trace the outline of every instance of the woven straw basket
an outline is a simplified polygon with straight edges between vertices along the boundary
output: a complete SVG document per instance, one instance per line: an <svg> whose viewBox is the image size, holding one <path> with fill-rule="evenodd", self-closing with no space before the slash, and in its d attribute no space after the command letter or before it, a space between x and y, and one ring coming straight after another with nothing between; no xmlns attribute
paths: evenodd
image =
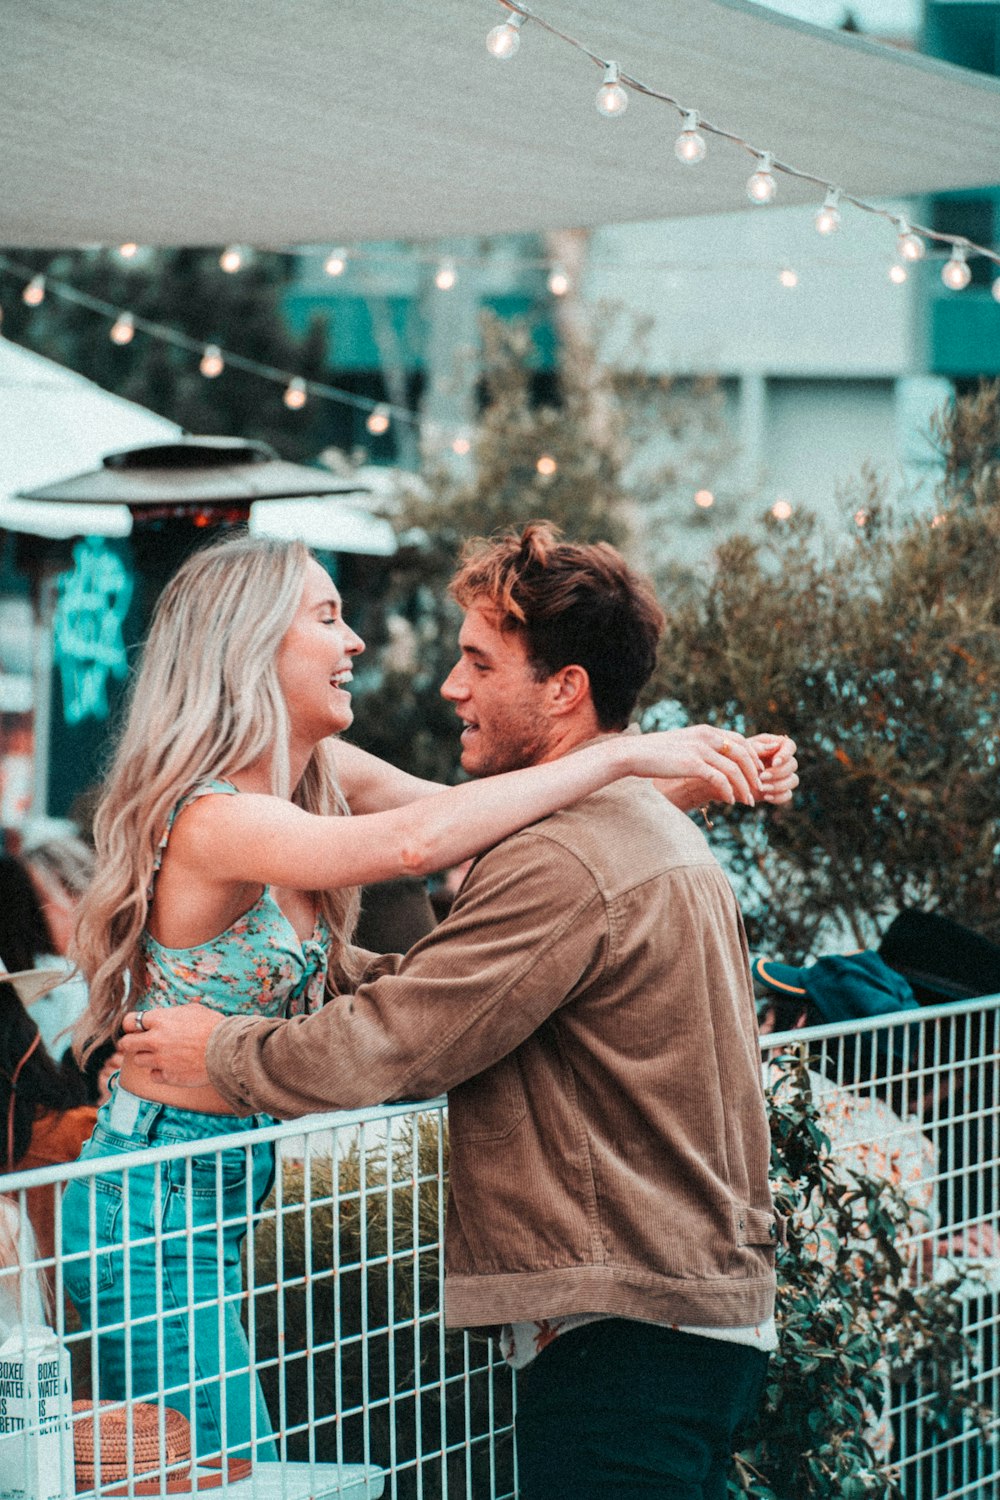
<svg viewBox="0 0 1000 1500"><path fill-rule="evenodd" d="M101 1486L127 1480L129 1472L129 1442L131 1436L132 1470L135 1479L157 1479L165 1470L170 1480L186 1487L190 1473L191 1443L189 1422L182 1414L170 1408L163 1408L164 1446L161 1459L160 1409L154 1404L134 1403L128 1408L117 1402L102 1401L98 1403ZM73 1402L75 1477L78 1491L93 1488L95 1484L94 1404L86 1399ZM129 1431L129 1414L131 1418L131 1435Z"/></svg>

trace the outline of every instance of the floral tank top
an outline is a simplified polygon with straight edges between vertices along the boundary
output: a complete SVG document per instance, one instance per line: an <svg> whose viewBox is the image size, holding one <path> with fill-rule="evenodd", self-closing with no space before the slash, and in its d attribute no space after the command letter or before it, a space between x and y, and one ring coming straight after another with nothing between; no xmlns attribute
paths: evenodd
<svg viewBox="0 0 1000 1500"><path fill-rule="evenodd" d="M197 1002L222 1012L278 1017L306 1014L322 1007L330 933L320 916L309 939L301 940L267 885L252 906L220 935L186 948L165 947L146 930L142 936L143 978L134 1009L143 1010L158 1006ZM238 795L238 789L227 781L214 780L199 784L181 798L171 812L154 860L153 883L161 865L173 825L180 811L199 796L218 794Z"/></svg>

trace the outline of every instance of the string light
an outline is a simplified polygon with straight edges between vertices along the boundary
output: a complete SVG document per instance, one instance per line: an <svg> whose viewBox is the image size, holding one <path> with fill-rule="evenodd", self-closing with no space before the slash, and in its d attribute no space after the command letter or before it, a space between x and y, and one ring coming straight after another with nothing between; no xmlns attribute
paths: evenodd
<svg viewBox="0 0 1000 1500"><path fill-rule="evenodd" d="M782 286L788 289L793 289L798 286L799 280L798 274L794 269L785 267L779 272L779 280Z"/></svg>
<svg viewBox="0 0 1000 1500"><path fill-rule="evenodd" d="M991 287L991 294L994 300L1000 303L1000 276L999 276L993 280Z"/></svg>
<svg viewBox="0 0 1000 1500"><path fill-rule="evenodd" d="M225 248L219 258L219 265L224 272L231 274L239 271L244 263L244 256L240 247L234 245Z"/></svg>
<svg viewBox="0 0 1000 1500"><path fill-rule="evenodd" d="M44 300L46 292L45 277L40 274L35 274L25 286L22 296L23 303L31 307L38 307Z"/></svg>
<svg viewBox="0 0 1000 1500"><path fill-rule="evenodd" d="M697 110L684 110L682 118L682 130L675 143L675 154L680 162L691 165L699 163L705 158L707 151L707 144L699 129L700 118Z"/></svg>
<svg viewBox="0 0 1000 1500"><path fill-rule="evenodd" d="M454 262L449 259L441 262L434 278L436 287L440 290L445 291L452 289L455 285L457 280L457 272Z"/></svg>
<svg viewBox="0 0 1000 1500"><path fill-rule="evenodd" d="M498 60L507 60L516 55L520 45L520 29L527 17L513 11L506 20L492 28L488 34L486 44L491 55Z"/></svg>
<svg viewBox="0 0 1000 1500"><path fill-rule="evenodd" d="M760 164L748 182L748 191L754 203L770 203L776 195L776 171L825 190L825 200L815 216L817 230L826 235L838 228L841 201L895 224L899 235L899 253L906 262L922 258L926 250L925 241L952 247L960 243L959 237L923 225L912 226L891 210L851 194L785 161L775 163L773 153L762 150L752 142L703 118L698 111L686 109L676 97L630 75L627 86L658 102L667 103L681 114L684 128L697 121L697 130L682 128L683 148L682 161L695 161L697 148L689 138L701 131L716 135L756 156ZM608 117L623 113L629 102L618 63L606 61L578 38L563 31L518 0L516 11L511 0L502 1L512 13L493 32L518 31L526 19L605 69L604 79L598 94L597 108ZM978 254L1000 266L1000 252L961 237L968 252ZM501 50L508 45L505 37Z"/></svg>
<svg viewBox="0 0 1000 1500"><path fill-rule="evenodd" d="M765 205L771 203L776 196L777 186L773 173L773 157L771 152L758 153L759 166L751 175L747 181L746 187L747 195L753 203Z"/></svg>
<svg viewBox="0 0 1000 1500"><path fill-rule="evenodd" d="M561 267L555 266L549 274L547 282L548 289L552 295L559 297L565 296L568 292L571 284L568 275Z"/></svg>
<svg viewBox="0 0 1000 1500"><path fill-rule="evenodd" d="M324 272L331 277L338 277L345 272L347 261L347 255L345 250L338 248L327 257L324 264Z"/></svg>
<svg viewBox="0 0 1000 1500"><path fill-rule="evenodd" d="M870 518L869 512L863 508L859 508L854 514L853 518L856 525L859 529L863 529L867 525Z"/></svg>
<svg viewBox="0 0 1000 1500"><path fill-rule="evenodd" d="M702 509L709 509L715 504L715 498L714 493L705 487L696 491L693 498L695 505Z"/></svg>
<svg viewBox="0 0 1000 1500"><path fill-rule="evenodd" d="M119 315L110 330L109 336L112 342L119 346L124 346L130 343L134 337L135 331L134 316L130 313L126 312Z"/></svg>
<svg viewBox="0 0 1000 1500"><path fill-rule="evenodd" d="M898 230L897 249L900 256L904 259L912 262L920 260L925 256L926 247L923 239L913 231L908 222L903 217L895 220Z"/></svg>
<svg viewBox="0 0 1000 1500"><path fill-rule="evenodd" d="M373 409L366 420L366 427L369 433L378 436L387 432L390 425L390 415L389 408L384 404L380 404Z"/></svg>
<svg viewBox="0 0 1000 1500"><path fill-rule="evenodd" d="M941 273L941 279L945 286L952 290L957 291L963 290L970 283L972 273L967 261L967 251L965 246L961 244L956 244L953 249L951 257L943 267Z"/></svg>
<svg viewBox="0 0 1000 1500"><path fill-rule="evenodd" d="M840 193L838 189L830 189L826 194L823 204L816 214L814 221L817 232L824 236L829 236L837 230L841 222L841 216L839 207Z"/></svg>
<svg viewBox="0 0 1000 1500"><path fill-rule="evenodd" d="M124 260L131 260L138 254L138 245L134 242L127 242L122 244L118 248L118 255Z"/></svg>
<svg viewBox="0 0 1000 1500"><path fill-rule="evenodd" d="M888 274L890 281L897 285L902 285L908 278L908 272L902 264L894 263L890 266Z"/></svg>
<svg viewBox="0 0 1000 1500"><path fill-rule="evenodd" d="M786 521L791 517L793 508L788 500L780 496L775 502L771 508L771 513L774 518L780 521Z"/></svg>
<svg viewBox="0 0 1000 1500"><path fill-rule="evenodd" d="M603 81L597 93L595 102L597 110L608 119L622 116L629 105L628 94L620 82L620 70L617 62L608 62L605 67Z"/></svg>
<svg viewBox="0 0 1000 1500"><path fill-rule="evenodd" d="M541 454L536 462L536 470L541 477L546 478L551 478L557 472L558 464L555 458L549 454Z"/></svg>
<svg viewBox="0 0 1000 1500"><path fill-rule="evenodd" d="M464 435L460 435L455 437L451 444L451 448L456 455L461 456L467 455L471 450L472 445L470 439Z"/></svg>
<svg viewBox="0 0 1000 1500"><path fill-rule="evenodd" d="M217 345L209 344L205 348L199 363L199 371L205 378L213 379L220 376L226 366L220 349Z"/></svg>
<svg viewBox="0 0 1000 1500"><path fill-rule="evenodd" d="M287 408L294 411L302 409L308 400L306 382L300 377L293 377L286 388L282 399Z"/></svg>

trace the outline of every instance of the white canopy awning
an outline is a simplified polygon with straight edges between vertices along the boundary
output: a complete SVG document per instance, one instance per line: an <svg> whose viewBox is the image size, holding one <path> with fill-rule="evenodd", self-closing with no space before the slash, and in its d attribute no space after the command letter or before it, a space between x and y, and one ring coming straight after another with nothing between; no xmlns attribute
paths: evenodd
<svg viewBox="0 0 1000 1500"><path fill-rule="evenodd" d="M9 10L0 57L0 157L4 164L2 240L8 245L51 246L106 243L278 245L541 230L729 211L746 205L747 152L720 140L711 141L708 159L693 171L674 160L675 111L636 94L620 121L601 120L593 106L600 75L590 59L529 20L517 58L498 63L484 49L485 34L505 13L491 0L255 0L251 3L147 0L24 0ZM536 13L632 74L777 157L867 199L994 184L1000 160L1000 81L849 35L822 30L739 0L535 0ZM780 202L815 201L822 189L782 177Z"/></svg>

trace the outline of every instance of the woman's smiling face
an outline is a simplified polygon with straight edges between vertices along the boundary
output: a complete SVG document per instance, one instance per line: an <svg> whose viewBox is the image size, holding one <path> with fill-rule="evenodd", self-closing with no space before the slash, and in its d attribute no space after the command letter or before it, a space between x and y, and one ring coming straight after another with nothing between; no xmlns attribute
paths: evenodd
<svg viewBox="0 0 1000 1500"><path fill-rule="evenodd" d="M364 650L364 642L344 621L339 593L327 572L312 558L305 569L303 593L296 613L276 653L278 677L289 712L293 736L305 744L314 744L349 727L354 717L348 688L352 678L352 660Z"/></svg>

